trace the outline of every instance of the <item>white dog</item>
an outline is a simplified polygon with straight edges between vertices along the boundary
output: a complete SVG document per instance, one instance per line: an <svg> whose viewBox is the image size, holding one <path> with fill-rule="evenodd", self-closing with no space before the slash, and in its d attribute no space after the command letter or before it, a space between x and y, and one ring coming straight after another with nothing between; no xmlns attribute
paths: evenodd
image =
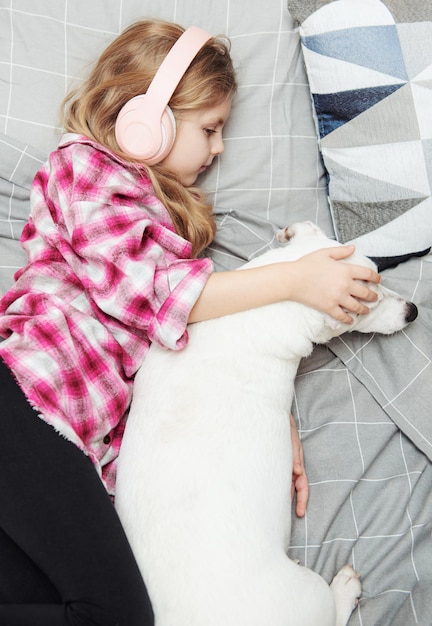
<svg viewBox="0 0 432 626"><path fill-rule="evenodd" d="M342 326L326 315L295 302L286 302L191 325L189 345L181 352L166 351L153 344L136 378L133 401L119 460L116 505L146 583L153 605L157 626L342 626L347 623L361 590L359 578L350 565L345 565L329 586L319 575L291 561L286 555L290 536L292 456L289 419L294 380L300 359L310 353L314 343L323 343L347 330L390 334L399 330L416 317L416 307L382 286L372 286L380 297L367 316L358 316L352 326ZM289 244L269 252L246 266L296 259L315 249L337 245L311 223L301 223L282 231L282 238L289 239ZM355 253L350 262L373 266L367 259Z"/></svg>

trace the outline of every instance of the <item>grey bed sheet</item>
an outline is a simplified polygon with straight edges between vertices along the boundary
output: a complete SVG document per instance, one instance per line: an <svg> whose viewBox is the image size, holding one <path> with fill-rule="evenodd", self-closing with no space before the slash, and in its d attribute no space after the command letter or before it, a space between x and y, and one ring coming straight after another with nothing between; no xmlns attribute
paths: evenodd
<svg viewBox="0 0 432 626"><path fill-rule="evenodd" d="M429 460L398 427L368 389L331 349L320 346L301 366L296 383L295 413L300 425L310 486L310 499L305 519L294 519L290 556L319 572L330 582L335 572L346 562L352 563L361 575L363 588L358 610L353 613L349 626L410 626L415 624L430 625L432 621L432 551L431 530L432 508L432 468Z"/></svg>

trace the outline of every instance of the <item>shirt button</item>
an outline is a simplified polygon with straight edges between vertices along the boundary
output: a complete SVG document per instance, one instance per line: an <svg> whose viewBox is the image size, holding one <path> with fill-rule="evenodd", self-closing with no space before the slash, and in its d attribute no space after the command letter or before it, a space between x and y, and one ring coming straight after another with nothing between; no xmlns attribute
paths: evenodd
<svg viewBox="0 0 432 626"><path fill-rule="evenodd" d="M103 443L107 445L110 444L111 440L111 439L110 435L105 435L103 439Z"/></svg>

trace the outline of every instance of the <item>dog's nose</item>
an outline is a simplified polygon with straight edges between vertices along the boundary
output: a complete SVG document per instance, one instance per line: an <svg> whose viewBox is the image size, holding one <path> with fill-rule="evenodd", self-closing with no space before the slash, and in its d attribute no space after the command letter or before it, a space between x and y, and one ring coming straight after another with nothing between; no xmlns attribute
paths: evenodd
<svg viewBox="0 0 432 626"><path fill-rule="evenodd" d="M418 309L416 305L412 302L408 302L407 305L407 310L405 318L406 322L409 323L413 321L417 318L418 313Z"/></svg>

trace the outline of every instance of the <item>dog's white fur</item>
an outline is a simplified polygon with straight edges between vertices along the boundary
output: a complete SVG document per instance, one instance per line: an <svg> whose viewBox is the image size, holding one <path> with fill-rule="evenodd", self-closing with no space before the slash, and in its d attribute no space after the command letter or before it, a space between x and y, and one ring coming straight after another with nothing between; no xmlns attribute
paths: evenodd
<svg viewBox="0 0 432 626"><path fill-rule="evenodd" d="M388 333L404 328L413 306L380 285L375 287L380 297L367 316L358 316L352 326L337 325L332 318L295 302L285 302L189 326L190 344L180 352L169 352L153 344L136 378L133 401L119 460L116 505L153 602L157 626L342 626L347 622L360 594L360 579L350 566L344 566L330 586L317 574L291 561L286 555L290 536L292 456L289 419L294 380L300 359L310 353L314 343L323 343L347 330ZM312 224L303 222L283 231L282 236L290 243L267 253L247 266L295 259L315 249L337 245ZM357 254L348 261L373 266L371 262Z"/></svg>

